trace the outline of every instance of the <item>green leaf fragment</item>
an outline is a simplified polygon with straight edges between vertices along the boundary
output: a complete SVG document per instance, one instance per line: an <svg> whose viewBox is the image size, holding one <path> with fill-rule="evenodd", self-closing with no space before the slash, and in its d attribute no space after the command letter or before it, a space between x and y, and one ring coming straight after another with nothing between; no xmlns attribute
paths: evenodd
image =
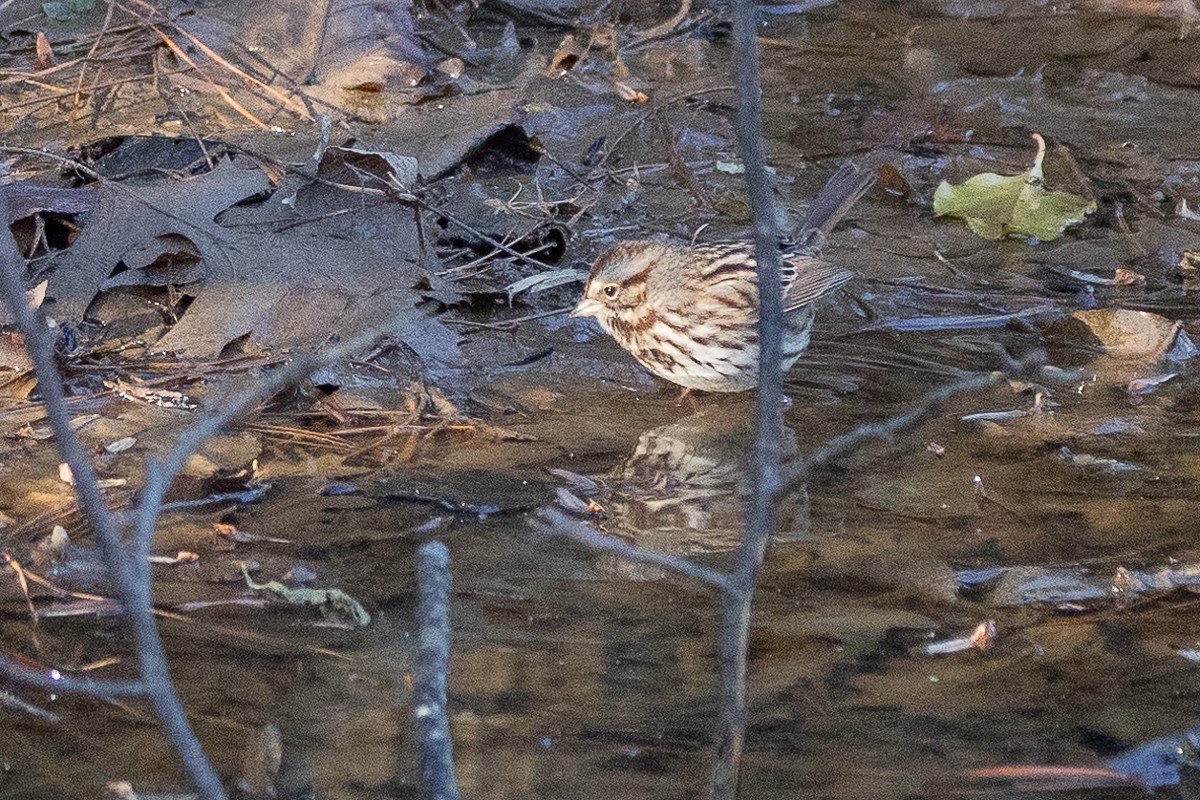
<svg viewBox="0 0 1200 800"><path fill-rule="evenodd" d="M94 0L52 0L42 4L43 11L48 17L57 21L65 21L73 19L94 9Z"/></svg>
<svg viewBox="0 0 1200 800"><path fill-rule="evenodd" d="M316 606L327 619L347 622L357 627L364 627L370 623L371 619L370 615L358 601L339 589L325 589L293 588L277 581L272 581L260 584L252 580L243 562L240 567L248 587L254 591L272 594L289 603L300 605Z"/></svg>
<svg viewBox="0 0 1200 800"><path fill-rule="evenodd" d="M1069 226L1081 222L1096 209L1096 203L1068 192L1047 190L1043 185L1042 161L1046 150L1041 137L1035 134L1040 146L1032 168L1021 175L1005 176L992 173L979 174L956 186L943 181L934 193L934 212L936 216L948 216L964 219L972 231L983 238L996 240L1009 235L1027 236L1043 241L1055 239Z"/></svg>

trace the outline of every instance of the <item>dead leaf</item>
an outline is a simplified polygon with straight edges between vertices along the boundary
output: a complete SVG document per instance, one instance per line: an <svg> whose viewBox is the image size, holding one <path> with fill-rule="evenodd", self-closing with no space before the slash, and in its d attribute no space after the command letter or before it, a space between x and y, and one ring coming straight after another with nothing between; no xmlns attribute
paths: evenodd
<svg viewBox="0 0 1200 800"><path fill-rule="evenodd" d="M1118 268L1115 272L1113 280L1115 285L1119 286L1130 285L1138 285L1145 284L1146 280L1145 276L1134 271L1124 268Z"/></svg>
<svg viewBox="0 0 1200 800"><path fill-rule="evenodd" d="M1144 378L1130 380L1126 387L1127 393L1131 395L1141 395L1151 393L1159 386L1179 376L1180 373L1173 372L1165 374Z"/></svg>
<svg viewBox="0 0 1200 800"><path fill-rule="evenodd" d="M176 566L182 564L189 564L198 562L200 558L199 554L189 551L179 551L174 557L164 556L150 556L149 561L154 564L172 566Z"/></svg>
<svg viewBox="0 0 1200 800"><path fill-rule="evenodd" d="M55 65L56 61L52 47L44 32L40 31L36 35L35 52L36 50L35 63L36 69L39 71L47 70Z"/></svg>
<svg viewBox="0 0 1200 800"><path fill-rule="evenodd" d="M335 151L380 159L387 165L389 178L394 185L408 189L413 187L419 179L419 166L416 158L391 152L359 147L332 147L330 151Z"/></svg>
<svg viewBox="0 0 1200 800"><path fill-rule="evenodd" d="M1097 309L1089 311L1077 311L1072 314L1073 318L1083 323L1107 353L1120 357L1156 360L1166 355L1182 338L1189 345L1191 352L1195 352L1195 348L1184 330L1182 322L1174 321L1150 312L1121 309Z"/></svg>
<svg viewBox="0 0 1200 800"><path fill-rule="evenodd" d="M645 93L634 88L625 82L619 81L614 81L614 89L618 95L624 100L639 104L643 104L649 102L649 97Z"/></svg>
<svg viewBox="0 0 1200 800"><path fill-rule="evenodd" d="M213 529L221 537L237 543L249 543L262 542L282 544L291 544L290 540L246 532L239 529L234 525L223 523L213 523Z"/></svg>
<svg viewBox="0 0 1200 800"><path fill-rule="evenodd" d="M929 655L942 655L960 652L970 649L984 650L990 647L996 637L996 624L994 620L988 620L981 623L968 635L925 645L922 651Z"/></svg>
<svg viewBox="0 0 1200 800"><path fill-rule="evenodd" d="M25 337L19 333L4 330L0 335L0 368L11 370L19 373L32 368L25 346Z"/></svg>
<svg viewBox="0 0 1200 800"><path fill-rule="evenodd" d="M48 280L43 280L34 287L25 293L27 302L30 308L35 310L41 307L45 298L48 285Z"/></svg>
<svg viewBox="0 0 1200 800"><path fill-rule="evenodd" d="M130 436L115 441L103 447L104 452L109 455L115 455L131 448L138 440L134 437Z"/></svg>
<svg viewBox="0 0 1200 800"><path fill-rule="evenodd" d="M61 320L78 321L100 293L124 285L154 286L186 284L194 300L155 345L159 349L206 357L220 352L228 342L248 335L259 347L320 347L330 339L377 327L381 320L395 320L394 335L423 357L450 363L457 359L458 336L414 307L420 298L413 288L423 270L400 255L420 252L415 221L394 206L377 204L362 210L360 197L297 177L295 212L276 204L236 205L271 188L264 172L242 160L222 159L211 172L186 181L166 180L152 186L120 187L106 184L89 223L71 247L57 253L48 291L56 300L55 313ZM352 207L356 212L328 218L319 229L289 228L277 233L260 223L280 217L321 218ZM414 162L400 155L388 160L398 179L412 179Z"/></svg>
<svg viewBox="0 0 1200 800"><path fill-rule="evenodd" d="M557 487L554 489L557 504L567 512L580 516L587 516L591 514L589 503L583 500L568 490L562 487Z"/></svg>
<svg viewBox="0 0 1200 800"><path fill-rule="evenodd" d="M563 269L543 272L521 279L510 284L505 289L510 305L516 295L526 292L534 294L562 285L584 281L587 275L584 271L572 269Z"/></svg>

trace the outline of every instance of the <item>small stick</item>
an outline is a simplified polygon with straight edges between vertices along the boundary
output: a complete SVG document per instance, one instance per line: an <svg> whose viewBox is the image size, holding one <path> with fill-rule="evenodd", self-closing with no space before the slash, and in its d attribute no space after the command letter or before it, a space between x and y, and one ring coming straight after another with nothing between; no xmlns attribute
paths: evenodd
<svg viewBox="0 0 1200 800"><path fill-rule="evenodd" d="M418 612L419 641L414 678L414 705L412 711L419 745L422 780L422 796L428 800L458 800L459 794L454 773L452 741L447 712L447 689L450 655L450 608L451 588L450 555L447 547L441 541L429 541L419 547L417 554Z"/></svg>

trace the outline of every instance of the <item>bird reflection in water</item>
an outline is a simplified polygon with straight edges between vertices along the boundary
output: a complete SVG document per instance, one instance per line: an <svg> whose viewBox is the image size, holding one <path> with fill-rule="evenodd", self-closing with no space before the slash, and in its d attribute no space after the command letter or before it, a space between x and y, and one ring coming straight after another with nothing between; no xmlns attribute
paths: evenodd
<svg viewBox="0 0 1200 800"><path fill-rule="evenodd" d="M744 530L746 509L753 489L755 424L753 402L722 402L711 405L681 420L642 433L633 452L602 481L609 489L598 499L606 512L603 531L629 539L642 548L679 555L731 551L739 545ZM781 503L778 539L793 540L807 536L809 524L807 493L802 489ZM786 428L781 450L785 463L796 456L797 448L794 432Z"/></svg>

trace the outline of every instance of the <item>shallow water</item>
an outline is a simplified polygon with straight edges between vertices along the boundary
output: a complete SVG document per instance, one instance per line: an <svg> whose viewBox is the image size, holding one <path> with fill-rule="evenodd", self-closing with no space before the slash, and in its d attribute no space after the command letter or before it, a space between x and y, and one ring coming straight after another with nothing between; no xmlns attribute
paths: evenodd
<svg viewBox="0 0 1200 800"><path fill-rule="evenodd" d="M308 612L283 608L197 611L191 623L162 621L176 679L196 727L224 777L237 778L262 725L277 724L285 746L280 795L358 798L417 795L407 679L415 649L413 556L418 542L436 536L451 546L455 583L451 713L463 797L693 797L703 792L716 716L716 653L721 615L713 591L541 534L528 515L554 502L552 467L594 478L605 531L718 568L729 565L748 488L752 398L705 397L693 412L585 323L530 323L514 334L473 333L466 349L483 363L509 363L551 345L555 353L529 368L441 373L436 382L496 424L538 437L536 442L497 442L443 435L413 445L401 466L370 478L353 497L320 497L331 476L282 445L261 458L279 476L263 502L235 511L238 527L291 542L239 547L274 572L301 563L366 603L375 622L361 633L314 626ZM1083 373L1046 387L1055 407L1005 422L962 422L963 414L1032 408L1035 398L1006 387L953 399L914 430L836 461L786 503L756 598L751 657L751 711L742 797L1024 797L1010 786L971 779L969 770L1008 764L1098 765L1133 746L1195 725L1196 665L1176 653L1200 641L1190 593L1147 592L1124 603L1104 596L1118 567L1152 572L1196 562L1195 380L1184 367L1115 359L1071 346L1050 350L1049 363ZM908 200L873 194L830 244L831 258L868 276L822 312L812 350L788 377L790 458L861 423L894 415L964 371L987 370L1048 344L1040 319L914 332L914 319L1006 313L1045 304L1070 312L1080 288L1048 265L1103 272L1125 265L1147 274L1146 287L1097 289L1101 304L1146 309L1192 324L1196 305L1176 266L1180 252L1200 248L1197 224L1180 221L1154 192L1196 193L1194 92L1171 19L1017 4L850 4L798 17L771 17L763 31L772 162L797 182L782 189L786 201L813 195L833 158L888 152L914 189ZM105 780L132 779L143 794L178 790L181 778L157 728L142 711L72 699L41 699L63 722L7 722L5 797L93 797ZM1029 162L1033 129L1062 139L1106 200L1094 224L1053 244L983 243L957 224L931 221L926 199L942 176L958 180L982 168L1017 173ZM120 627L88 620L45 620L43 659L63 664L131 653ZM630 59L635 72L669 90L668 63L697 72L725 65L726 46L685 41ZM647 179L645 204L627 216L682 228L677 186ZM962 635L989 618L999 629L993 648L935 657L921 653L926 642ZM966 587L970 571L1029 567L1029 581ZM1130 397L1126 381L1170 371L1184 374L1147 395ZM1143 254L1116 229L1112 197L1122 200ZM24 617L11 616L6 641L32 641ZM969 138L943 147L921 125ZM1062 160L1047 168L1051 183L1071 180ZM1131 471L1077 459L1079 454L1129 463ZM696 131L721 109L691 112ZM1067 575L1092 591L1073 601ZM205 594L236 595L235 589L205 585ZM1106 798L1141 794L1111 787Z"/></svg>

